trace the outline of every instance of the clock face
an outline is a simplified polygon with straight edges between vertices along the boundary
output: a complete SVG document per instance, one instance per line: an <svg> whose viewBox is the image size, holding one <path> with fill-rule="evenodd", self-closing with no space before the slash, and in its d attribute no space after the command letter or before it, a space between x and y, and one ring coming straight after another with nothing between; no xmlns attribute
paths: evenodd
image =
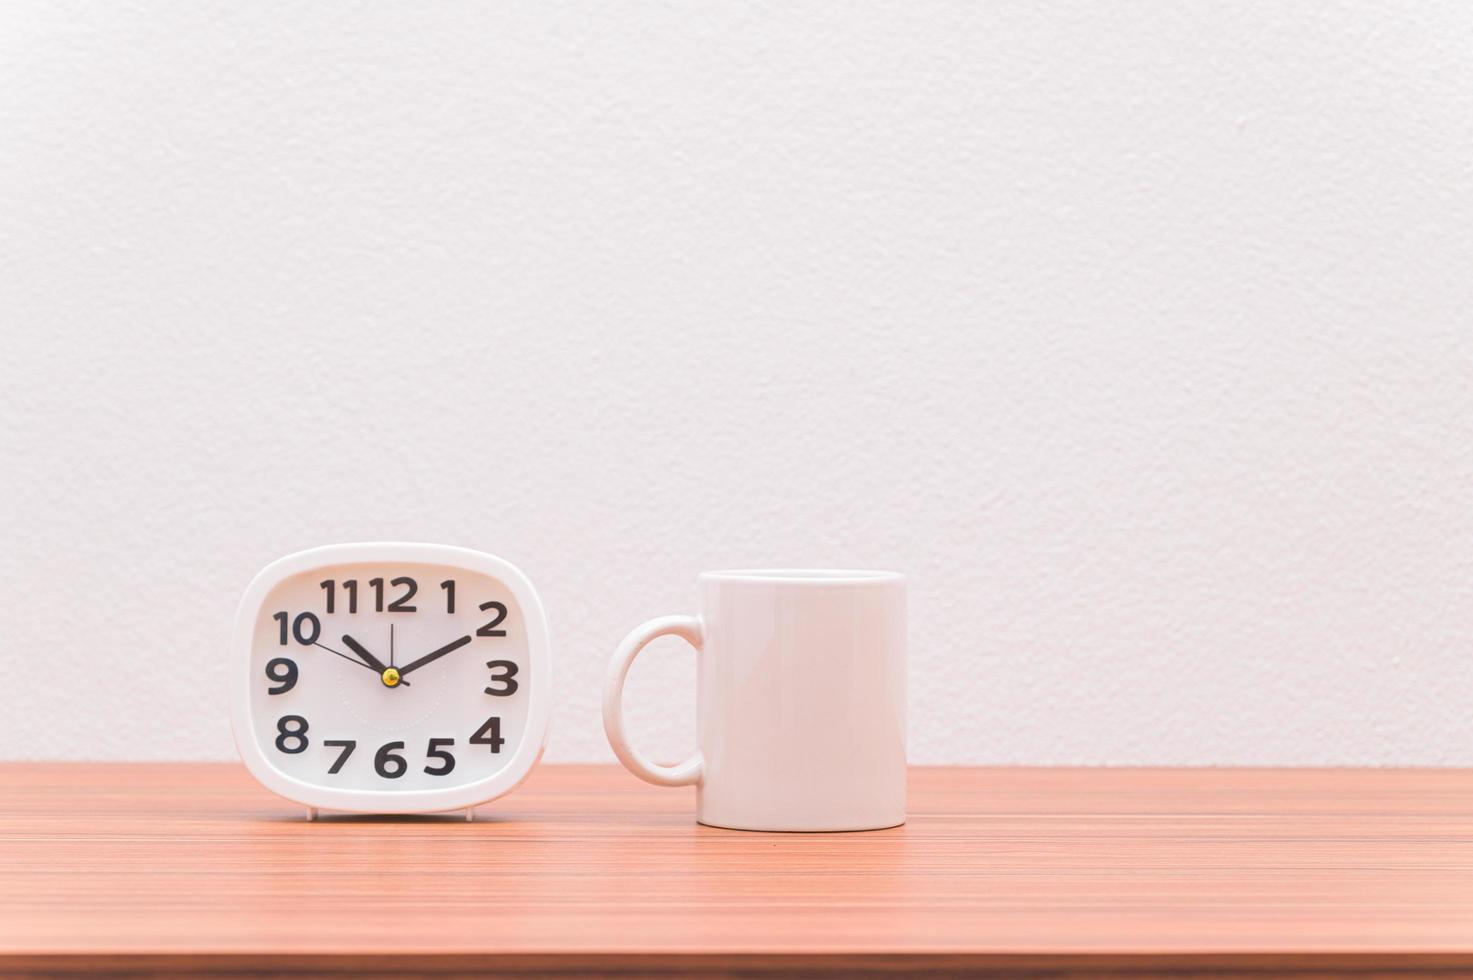
<svg viewBox="0 0 1473 980"><path fill-rule="evenodd" d="M264 591L250 621L247 732L237 734L254 772L261 761L273 772L267 785L307 804L383 810L430 809L407 802L416 797L432 797L444 808L478 802L475 787L490 787L510 768L520 769L502 791L526 773L540 750L546 722L530 725L541 678L534 646L546 642L540 608L523 609L525 591L483 569L424 561L366 560L321 564L277 577ZM343 793L313 796L312 788ZM397 797L404 806L383 803Z"/></svg>

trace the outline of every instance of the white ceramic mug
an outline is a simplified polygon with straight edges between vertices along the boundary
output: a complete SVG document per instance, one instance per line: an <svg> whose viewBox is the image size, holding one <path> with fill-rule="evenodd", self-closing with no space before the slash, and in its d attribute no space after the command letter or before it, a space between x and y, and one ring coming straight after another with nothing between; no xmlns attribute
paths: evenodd
<svg viewBox="0 0 1473 980"><path fill-rule="evenodd" d="M697 786L697 819L704 824L736 829L775 831L854 831L897 826L905 821L906 763L906 592L904 576L888 572L791 570L716 571L700 575L702 615L654 618L628 634L613 656L605 680L603 707L605 730L617 757L636 775L659 786ZM627 741L622 716L622 688L633 660L648 643L665 634L685 639L698 653L698 751L677 766L652 764Z"/></svg>

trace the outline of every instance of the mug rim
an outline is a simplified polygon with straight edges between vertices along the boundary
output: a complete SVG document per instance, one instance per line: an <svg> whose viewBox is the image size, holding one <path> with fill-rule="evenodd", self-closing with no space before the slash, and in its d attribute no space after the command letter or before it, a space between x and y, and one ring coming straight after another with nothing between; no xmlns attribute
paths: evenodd
<svg viewBox="0 0 1473 980"><path fill-rule="evenodd" d="M901 573L883 570L804 568L756 568L707 571L699 575L699 581L776 585L808 585L812 586L853 585L872 585L902 583L906 577Z"/></svg>

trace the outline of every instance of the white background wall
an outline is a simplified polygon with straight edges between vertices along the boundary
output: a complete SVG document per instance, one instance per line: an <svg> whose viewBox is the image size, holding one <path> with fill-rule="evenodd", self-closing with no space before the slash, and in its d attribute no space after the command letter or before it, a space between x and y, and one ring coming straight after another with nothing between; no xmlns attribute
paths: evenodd
<svg viewBox="0 0 1473 980"><path fill-rule="evenodd" d="M544 591L560 656L561 706L550 759L607 760L595 697L605 657L626 629L652 614L693 610L698 570L757 564L897 567L912 574L912 759L927 763L1473 763L1473 4L1458 3L1037 3L145 3L69 5L32 0L0 9L0 757L229 758L224 647L238 593L267 560L313 544L368 538L461 542L519 562ZM672 640L638 669L629 695L635 729L654 755L678 756L692 743L692 658Z"/></svg>

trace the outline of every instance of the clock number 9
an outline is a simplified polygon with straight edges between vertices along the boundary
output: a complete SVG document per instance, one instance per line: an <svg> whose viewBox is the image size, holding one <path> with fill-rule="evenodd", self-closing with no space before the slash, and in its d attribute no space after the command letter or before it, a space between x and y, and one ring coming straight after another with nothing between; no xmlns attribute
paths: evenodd
<svg viewBox="0 0 1473 980"><path fill-rule="evenodd" d="M269 680L279 682L280 686L268 689L268 695L277 695L285 693L294 688L298 679L298 667L292 660L282 657L271 659L266 665L265 673Z"/></svg>
<svg viewBox="0 0 1473 980"><path fill-rule="evenodd" d="M309 611L297 616L291 623L290 634L300 645L313 645L320 635L321 628L319 619ZM283 610L274 614L272 618L279 623L279 643L284 646L288 644L288 613Z"/></svg>
<svg viewBox="0 0 1473 980"><path fill-rule="evenodd" d="M309 726L305 718L298 715L289 715L279 718L277 724L278 735L275 741L276 748L284 754L298 754L304 752L309 744L306 735ZM295 742L294 747L289 747L287 742Z"/></svg>

